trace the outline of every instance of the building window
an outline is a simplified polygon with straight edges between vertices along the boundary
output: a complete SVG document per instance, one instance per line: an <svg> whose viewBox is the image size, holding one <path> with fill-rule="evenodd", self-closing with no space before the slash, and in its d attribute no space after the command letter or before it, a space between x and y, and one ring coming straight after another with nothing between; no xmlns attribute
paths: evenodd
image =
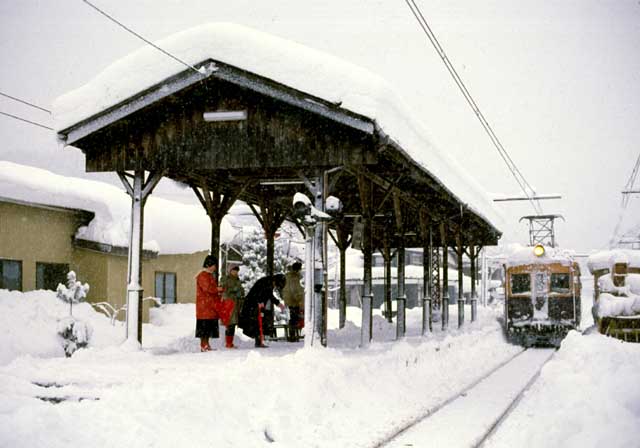
<svg viewBox="0 0 640 448"><path fill-rule="evenodd" d="M67 274L69 271L69 265L62 263L50 263L36 262L36 289L49 290L55 291L60 283L66 285L67 281Z"/></svg>
<svg viewBox="0 0 640 448"><path fill-rule="evenodd" d="M22 261L0 259L0 289L15 290L22 291Z"/></svg>
<svg viewBox="0 0 640 448"><path fill-rule="evenodd" d="M155 272L155 297L160 298L163 304L172 304L176 303L176 274L168 272Z"/></svg>

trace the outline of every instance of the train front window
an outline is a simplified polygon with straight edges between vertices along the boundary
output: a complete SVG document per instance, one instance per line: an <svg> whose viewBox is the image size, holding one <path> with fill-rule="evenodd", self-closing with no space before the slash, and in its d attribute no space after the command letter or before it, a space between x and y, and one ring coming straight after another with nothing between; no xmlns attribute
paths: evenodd
<svg viewBox="0 0 640 448"><path fill-rule="evenodd" d="M530 274L511 274L511 294L525 294L531 292L531 279Z"/></svg>
<svg viewBox="0 0 640 448"><path fill-rule="evenodd" d="M570 285L570 274L566 273L551 273L551 293L559 293L563 294L570 293L571 290Z"/></svg>

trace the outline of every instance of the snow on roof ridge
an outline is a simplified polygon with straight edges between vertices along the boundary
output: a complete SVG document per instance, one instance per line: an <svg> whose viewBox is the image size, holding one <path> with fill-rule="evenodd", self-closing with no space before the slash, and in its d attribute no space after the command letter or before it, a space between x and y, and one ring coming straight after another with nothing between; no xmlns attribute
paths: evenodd
<svg viewBox="0 0 640 448"><path fill-rule="evenodd" d="M59 175L43 169L0 160L0 196L11 199L48 205L90 211L96 215L89 225L78 228L76 237L87 240L114 246L129 247L130 197L121 189L103 182ZM201 207L180 203L150 195L145 207L145 238L144 249L167 254L191 253L210 249L210 221ZM236 232L225 218L221 227L221 242L231 241ZM188 225L188 232L183 231Z"/></svg>
<svg viewBox="0 0 640 448"><path fill-rule="evenodd" d="M388 83L382 77L354 64L332 55L310 47L244 26L227 22L217 22L201 25L175 33L157 41L156 45L192 65L211 59L217 60L280 82L284 77L286 85L335 103L341 102L343 95L353 91L353 85L364 85L360 80L365 79L367 87L376 86L381 89L388 88ZM151 86L188 69L185 65L167 57L151 46L146 45L116 61L103 70L86 84L55 99L53 103L53 112L56 130L60 131L111 107ZM352 79L336 79L332 86L333 98L326 92L322 83L309 82L309 70L313 68L314 80L328 72L334 72L335 66L343 66L342 74ZM103 88L106 97L94 98L100 102L92 104L83 104L85 96ZM268 54L256 58L246 57L249 52L254 57L257 53L248 51L255 48L269 50ZM296 63L283 69L289 59ZM355 96L363 95L370 92L355 92ZM289 75L283 77L283 71ZM123 79L123 73L129 75Z"/></svg>
<svg viewBox="0 0 640 448"><path fill-rule="evenodd" d="M603 250L589 256L587 264L592 273L598 270L607 269L611 269L615 263L626 263L631 267L640 268L640 250L634 249L612 249L608 250Z"/></svg>
<svg viewBox="0 0 640 448"><path fill-rule="evenodd" d="M432 144L429 134L410 109L387 81L379 75L336 56L278 37L240 25L225 22L201 25L169 36L157 42L160 47L190 64L196 64L212 59L243 69L336 104L345 109L370 118L417 162L434 176L461 201L494 225L506 222L488 196L472 177L447 153L438 149ZM54 100L53 113L57 131L63 130L119 104L144 90L188 69L183 65L147 45L116 61L83 86Z"/></svg>

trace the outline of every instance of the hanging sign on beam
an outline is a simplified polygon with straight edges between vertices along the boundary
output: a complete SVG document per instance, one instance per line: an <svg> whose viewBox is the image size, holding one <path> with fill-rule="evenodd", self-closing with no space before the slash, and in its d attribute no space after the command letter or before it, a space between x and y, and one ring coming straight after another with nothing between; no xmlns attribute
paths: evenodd
<svg viewBox="0 0 640 448"><path fill-rule="evenodd" d="M204 121L209 122L236 121L242 121L247 119L247 110L242 110L240 111L224 111L204 112L203 115Z"/></svg>

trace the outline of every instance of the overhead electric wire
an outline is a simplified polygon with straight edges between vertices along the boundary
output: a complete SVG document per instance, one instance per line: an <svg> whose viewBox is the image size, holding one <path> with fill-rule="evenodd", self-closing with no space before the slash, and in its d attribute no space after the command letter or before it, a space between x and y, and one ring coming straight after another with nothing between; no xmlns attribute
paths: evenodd
<svg viewBox="0 0 640 448"><path fill-rule="evenodd" d="M0 92L0 96L2 96L29 106L51 114L51 111L42 107L36 105L27 101L21 99L7 94L2 92Z"/></svg>
<svg viewBox="0 0 640 448"><path fill-rule="evenodd" d="M50 127L30 120L17 116L4 112L0 111L0 114L10 117L14 119L28 123L36 126L50 130L54 130L54 129Z"/></svg>
<svg viewBox="0 0 640 448"><path fill-rule="evenodd" d="M142 36L114 18L107 13L91 3L87 0L81 0L86 4L119 26L135 36L139 39L150 45L167 56L184 65L190 69L200 74L203 74L198 69L168 52L147 39Z"/></svg>
<svg viewBox="0 0 640 448"><path fill-rule="evenodd" d="M482 113L449 59L429 25L417 4L412 0L404 0L438 54L440 56L459 89L474 112L486 132L521 189L530 202L536 213L542 214L542 208L539 203L532 198L532 194L534 190L522 174L515 163L511 158L492 128Z"/></svg>

